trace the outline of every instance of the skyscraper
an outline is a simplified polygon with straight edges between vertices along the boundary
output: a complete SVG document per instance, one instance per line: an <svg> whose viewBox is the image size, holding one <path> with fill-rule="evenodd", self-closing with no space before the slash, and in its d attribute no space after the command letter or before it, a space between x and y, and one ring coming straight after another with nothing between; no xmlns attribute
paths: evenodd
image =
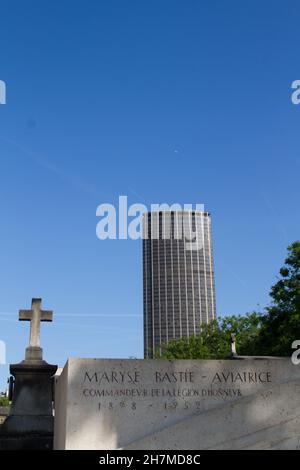
<svg viewBox="0 0 300 470"><path fill-rule="evenodd" d="M202 211L159 211L144 214L143 223L143 279L144 301L144 357L152 357L154 350L171 340L190 336L200 332L200 325L214 319L216 315L214 273L212 247L211 222L210 213Z"/></svg>

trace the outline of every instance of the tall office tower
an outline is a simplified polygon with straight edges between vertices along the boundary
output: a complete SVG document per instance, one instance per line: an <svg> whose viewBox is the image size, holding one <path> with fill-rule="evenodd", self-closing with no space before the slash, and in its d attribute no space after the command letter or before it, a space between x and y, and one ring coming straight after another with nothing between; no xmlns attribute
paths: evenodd
<svg viewBox="0 0 300 470"><path fill-rule="evenodd" d="M198 334L202 323L207 323L216 317L214 274L212 249L211 220L209 212L199 211L159 211L144 214L143 223L143 278L144 300L144 354L145 358L153 357L153 352L171 340Z"/></svg>

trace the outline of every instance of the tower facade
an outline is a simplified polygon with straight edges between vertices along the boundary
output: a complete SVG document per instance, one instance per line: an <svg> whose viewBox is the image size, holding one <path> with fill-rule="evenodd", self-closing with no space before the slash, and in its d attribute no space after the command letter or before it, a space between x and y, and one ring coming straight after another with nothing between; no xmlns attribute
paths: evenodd
<svg viewBox="0 0 300 470"><path fill-rule="evenodd" d="M195 211L159 211L144 214L143 223L143 275L144 307L144 358L153 358L153 352L171 340L194 335L200 333L200 324L209 322L216 317L215 289L212 245L211 218L209 212Z"/></svg>

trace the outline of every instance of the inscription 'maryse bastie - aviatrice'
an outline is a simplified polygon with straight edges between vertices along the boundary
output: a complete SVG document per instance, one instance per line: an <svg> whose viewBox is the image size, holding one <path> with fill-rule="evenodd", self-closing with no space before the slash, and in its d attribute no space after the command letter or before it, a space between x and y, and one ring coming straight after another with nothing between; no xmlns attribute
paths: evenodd
<svg viewBox="0 0 300 470"><path fill-rule="evenodd" d="M242 396L241 386L249 384L266 384L271 382L271 372L263 370L255 371L248 370L240 371L227 370L213 373L211 377L188 370L172 372L160 371L153 371L150 380L151 386L147 386L139 370L126 371L116 370L104 371L85 371L82 382L83 387L82 394L84 398L103 398L107 397L116 398L143 398L148 397L155 398L159 397L170 398L180 398L184 399L202 397L200 398L211 397L225 399L231 397Z"/></svg>
<svg viewBox="0 0 300 470"><path fill-rule="evenodd" d="M85 370L83 383L110 384L136 384L140 383L142 379L140 371L130 371L126 372L118 371L103 371L90 373ZM213 376L211 383L262 383L266 383L271 382L271 373L268 371L240 371L238 372L229 370L224 372L216 372ZM182 371L169 373L165 372L155 371L153 375L153 379L155 383L194 383L195 379L195 372L191 371ZM206 376L202 376L202 378L206 378Z"/></svg>

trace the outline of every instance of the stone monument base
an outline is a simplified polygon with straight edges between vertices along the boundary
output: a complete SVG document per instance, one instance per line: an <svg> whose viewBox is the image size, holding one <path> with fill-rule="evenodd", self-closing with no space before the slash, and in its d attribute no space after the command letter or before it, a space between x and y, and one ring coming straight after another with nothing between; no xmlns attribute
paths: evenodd
<svg viewBox="0 0 300 470"><path fill-rule="evenodd" d="M10 414L0 428L0 450L21 450L25 449L50 450L53 448L53 437L54 421L52 407L53 377L57 369L57 365L51 365L41 359L36 361L24 361L19 364L10 366L10 372L15 378L13 398Z"/></svg>
<svg viewBox="0 0 300 470"><path fill-rule="evenodd" d="M23 433L6 433L7 428L2 435L0 430L0 450L53 450L53 431L48 434L43 435L40 433L35 434L30 431L30 434L27 435ZM53 422L50 427L53 428Z"/></svg>
<svg viewBox="0 0 300 470"><path fill-rule="evenodd" d="M99 359L76 359L70 358L56 383L54 448L74 450L81 449L100 450L120 449L169 450L230 449L300 449L300 366L293 365L289 358L239 358L235 360L135 360Z"/></svg>

